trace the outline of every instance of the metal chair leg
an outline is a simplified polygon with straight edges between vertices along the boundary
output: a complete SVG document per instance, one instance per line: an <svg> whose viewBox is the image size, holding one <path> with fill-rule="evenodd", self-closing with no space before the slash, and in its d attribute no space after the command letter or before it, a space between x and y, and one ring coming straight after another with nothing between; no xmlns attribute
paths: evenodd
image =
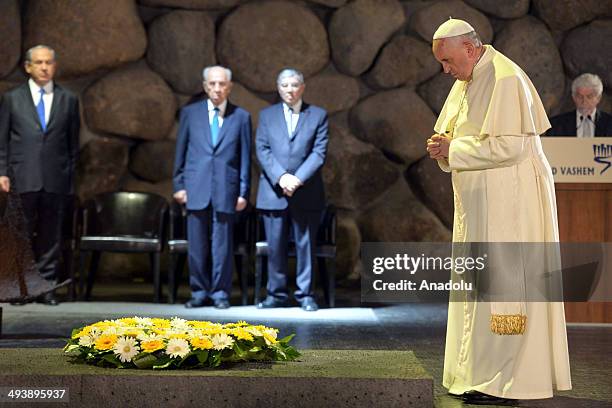
<svg viewBox="0 0 612 408"><path fill-rule="evenodd" d="M160 252L149 253L151 264L151 268L153 273L154 295L154 303L160 303L161 299L161 287L160 264Z"/></svg>
<svg viewBox="0 0 612 408"><path fill-rule="evenodd" d="M329 267L328 272L328 289L329 297L328 304L330 308L335 308L335 288L336 284L335 280L336 268L336 263L335 258L331 258Z"/></svg>
<svg viewBox="0 0 612 408"><path fill-rule="evenodd" d="M74 266L74 252L71 250L65 251L64 255L64 264L67 271L69 279L70 279L70 283L68 287L68 300L73 302L76 298L76 286Z"/></svg>
<svg viewBox="0 0 612 408"><path fill-rule="evenodd" d="M85 272L87 270L87 263L88 251L80 251L79 258L79 269L78 296L79 300L84 300L85 296L85 283L86 279Z"/></svg>
<svg viewBox="0 0 612 408"><path fill-rule="evenodd" d="M97 272L98 267L101 256L101 252L97 251L92 251L90 263L89 273L87 275L87 286L85 294L85 300L90 300L92 288L95 280L95 276Z"/></svg>
<svg viewBox="0 0 612 408"><path fill-rule="evenodd" d="M241 297L242 305L248 305L248 255L240 255L240 262L236 264L239 265L239 273L241 289Z"/></svg>
<svg viewBox="0 0 612 408"><path fill-rule="evenodd" d="M177 292L176 288L177 284L175 276L175 273L177 265L177 259L178 255L172 252L169 256L168 277L167 283L168 289L168 303L173 305L176 301L176 294Z"/></svg>
<svg viewBox="0 0 612 408"><path fill-rule="evenodd" d="M260 294L262 283L263 264L264 260L264 256L258 255L256 258L255 282L254 285L254 304L257 305L260 300Z"/></svg>

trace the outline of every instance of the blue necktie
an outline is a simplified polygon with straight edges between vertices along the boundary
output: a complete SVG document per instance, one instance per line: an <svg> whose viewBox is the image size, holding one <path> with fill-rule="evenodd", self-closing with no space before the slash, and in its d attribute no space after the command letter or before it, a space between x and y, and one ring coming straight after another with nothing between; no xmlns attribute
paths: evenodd
<svg viewBox="0 0 612 408"><path fill-rule="evenodd" d="M42 130L43 130L44 133L46 130L45 111L45 107L44 103L43 96L45 92L43 88L40 88L40 98L39 102L36 107Z"/></svg>
<svg viewBox="0 0 612 408"><path fill-rule="evenodd" d="M219 131L219 110L218 108L214 108L215 113L214 114L211 126L211 139L213 147L217 146Z"/></svg>

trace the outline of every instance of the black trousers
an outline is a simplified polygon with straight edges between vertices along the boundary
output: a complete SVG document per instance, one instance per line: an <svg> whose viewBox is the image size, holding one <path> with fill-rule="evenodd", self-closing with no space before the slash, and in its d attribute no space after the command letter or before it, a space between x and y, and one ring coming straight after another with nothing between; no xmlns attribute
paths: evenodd
<svg viewBox="0 0 612 408"><path fill-rule="evenodd" d="M32 247L36 264L39 271L42 277L47 280L57 282L58 276L58 267L61 250L62 228L64 209L66 200L66 196L62 194L50 193L43 191L34 192L20 193L22 206L28 229L28 234Z"/></svg>

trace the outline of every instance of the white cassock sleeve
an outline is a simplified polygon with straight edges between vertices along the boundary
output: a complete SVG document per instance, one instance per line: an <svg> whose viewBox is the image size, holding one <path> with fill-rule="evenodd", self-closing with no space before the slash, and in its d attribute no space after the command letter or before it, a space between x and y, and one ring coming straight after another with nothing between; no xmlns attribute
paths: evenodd
<svg viewBox="0 0 612 408"><path fill-rule="evenodd" d="M528 154L527 150L528 142L527 138L520 136L502 136L490 137L464 136L451 141L449 151L448 166L450 170L468 171L471 170L482 170L500 167L507 167L521 162ZM445 169L440 165L443 171Z"/></svg>
<svg viewBox="0 0 612 408"><path fill-rule="evenodd" d="M450 168L448 159L444 158L446 159L438 159L437 161L438 165L442 171L447 172L447 173L451 172L451 168Z"/></svg>

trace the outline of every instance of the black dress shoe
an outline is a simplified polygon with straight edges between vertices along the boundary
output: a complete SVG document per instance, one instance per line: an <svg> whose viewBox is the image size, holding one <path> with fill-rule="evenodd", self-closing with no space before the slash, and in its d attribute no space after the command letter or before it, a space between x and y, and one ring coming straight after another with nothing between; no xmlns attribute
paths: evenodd
<svg viewBox="0 0 612 408"><path fill-rule="evenodd" d="M272 296L267 296L265 300L259 303L258 302L257 308L260 309L287 307L288 305L288 301L275 298Z"/></svg>
<svg viewBox="0 0 612 408"><path fill-rule="evenodd" d="M55 293L52 291L38 297L37 299L37 303L41 303L47 305L54 306L58 306L59 302L55 296Z"/></svg>
<svg viewBox="0 0 612 408"><path fill-rule="evenodd" d="M214 307L218 309L228 309L230 306L230 304L228 300L224 299L219 299L214 301Z"/></svg>
<svg viewBox="0 0 612 408"><path fill-rule="evenodd" d="M464 402L468 404L477 405L487 405L510 406L515 406L518 404L518 400L499 397L494 396L483 393L476 391L468 391L461 396Z"/></svg>
<svg viewBox="0 0 612 408"><path fill-rule="evenodd" d="M317 311L319 307L315 301L312 297L304 297L300 302L302 310L307 311Z"/></svg>
<svg viewBox="0 0 612 408"><path fill-rule="evenodd" d="M210 304L211 303L208 303L206 299L200 299L192 298L186 302L184 306L189 309L192 308L197 308L206 306Z"/></svg>

